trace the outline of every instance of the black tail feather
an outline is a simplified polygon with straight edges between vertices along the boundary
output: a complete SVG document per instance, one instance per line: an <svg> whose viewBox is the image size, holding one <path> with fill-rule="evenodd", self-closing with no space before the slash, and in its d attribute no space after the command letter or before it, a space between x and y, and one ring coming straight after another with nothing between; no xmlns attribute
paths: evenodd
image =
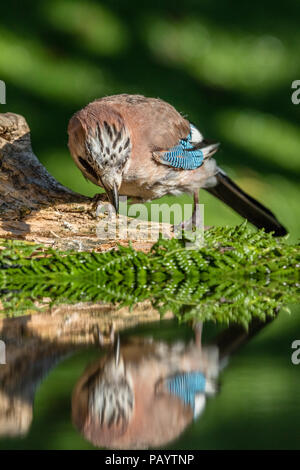
<svg viewBox="0 0 300 470"><path fill-rule="evenodd" d="M235 183L220 169L216 175L217 181L217 185L210 188L206 188L208 192L209 192L228 205L238 213L258 228L264 228L266 232L274 232L274 236L283 236L287 234L287 230L281 225L272 212L246 193Z"/></svg>

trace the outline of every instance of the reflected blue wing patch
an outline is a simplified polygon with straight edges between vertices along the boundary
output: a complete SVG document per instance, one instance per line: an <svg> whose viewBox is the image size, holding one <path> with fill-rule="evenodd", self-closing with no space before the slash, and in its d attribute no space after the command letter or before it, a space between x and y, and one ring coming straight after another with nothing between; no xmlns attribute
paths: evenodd
<svg viewBox="0 0 300 470"><path fill-rule="evenodd" d="M204 393L205 391L206 380L204 374L198 371L194 371L192 372L182 373L170 378L167 378L165 383L166 387L170 394L176 395L178 397L186 404L194 408L195 400L195 395L198 393Z"/></svg>

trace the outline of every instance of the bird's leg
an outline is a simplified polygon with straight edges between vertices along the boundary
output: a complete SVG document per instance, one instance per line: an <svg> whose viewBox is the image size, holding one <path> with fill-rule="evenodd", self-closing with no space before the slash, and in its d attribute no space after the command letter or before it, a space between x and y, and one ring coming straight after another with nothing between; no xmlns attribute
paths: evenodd
<svg viewBox="0 0 300 470"><path fill-rule="evenodd" d="M106 335L102 332L101 332L99 327L97 324L96 331L96 340L98 343L100 347L104 347L107 343L112 344L116 343L115 342L115 329L113 324L112 322Z"/></svg>
<svg viewBox="0 0 300 470"><path fill-rule="evenodd" d="M198 215L197 206L199 203L199 194L198 190L195 190L193 196L193 209L192 216L187 220L182 222L177 226L175 226L175 230L177 227L178 229L190 231L195 227L197 228L199 224L199 221L197 215Z"/></svg>
<svg viewBox="0 0 300 470"><path fill-rule="evenodd" d="M96 326L95 337L95 342L101 347L103 347L105 343L104 335L103 334L100 330L99 325Z"/></svg>
<svg viewBox="0 0 300 470"><path fill-rule="evenodd" d="M198 227L199 223L197 215L198 215L198 211L199 197L199 190L195 190L193 196L193 202L194 202L193 206L192 221L192 225L196 227Z"/></svg>
<svg viewBox="0 0 300 470"><path fill-rule="evenodd" d="M202 336L203 326L203 322L196 322L194 325L195 341L196 347L200 349L201 351L202 347Z"/></svg>

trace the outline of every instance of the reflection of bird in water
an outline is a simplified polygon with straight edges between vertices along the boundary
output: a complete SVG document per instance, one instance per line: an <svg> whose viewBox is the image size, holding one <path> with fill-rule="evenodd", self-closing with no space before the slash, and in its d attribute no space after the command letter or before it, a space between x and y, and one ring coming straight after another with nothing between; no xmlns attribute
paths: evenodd
<svg viewBox="0 0 300 470"><path fill-rule="evenodd" d="M218 373L218 351L216 347L202 347L193 342L189 345L179 342L170 345L164 342L135 338L120 348L118 339L114 348L114 352L91 366L80 379L75 388L72 401L73 422L90 442L97 446L120 448L145 448L163 445L175 439L193 419L203 411L207 395L215 393L216 388L215 383Z"/></svg>
<svg viewBox="0 0 300 470"><path fill-rule="evenodd" d="M132 415L134 402L134 397L131 383L126 374L124 360L120 357L119 336L118 338L114 355L109 358L104 367L102 373L98 375L93 382L89 394L89 401L88 406L92 420L97 422L111 437L116 436L124 431Z"/></svg>

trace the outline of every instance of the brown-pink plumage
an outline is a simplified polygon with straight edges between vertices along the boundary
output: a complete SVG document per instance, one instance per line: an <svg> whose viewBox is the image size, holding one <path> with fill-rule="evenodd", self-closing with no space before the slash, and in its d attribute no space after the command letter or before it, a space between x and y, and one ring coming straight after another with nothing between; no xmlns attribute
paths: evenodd
<svg viewBox="0 0 300 470"><path fill-rule="evenodd" d="M218 145L206 141L198 129L194 126L170 105L162 100L138 95L121 94L102 98L91 103L75 114L70 120L68 128L70 152L77 166L89 180L105 189L110 200L118 211L119 194L141 201L153 200L169 194L176 195L183 193L193 194L196 203L199 188L204 188L227 204L259 228L264 227L266 231L272 231L278 236L286 234L286 230L269 210L243 191L218 167L212 156L217 150Z"/></svg>

